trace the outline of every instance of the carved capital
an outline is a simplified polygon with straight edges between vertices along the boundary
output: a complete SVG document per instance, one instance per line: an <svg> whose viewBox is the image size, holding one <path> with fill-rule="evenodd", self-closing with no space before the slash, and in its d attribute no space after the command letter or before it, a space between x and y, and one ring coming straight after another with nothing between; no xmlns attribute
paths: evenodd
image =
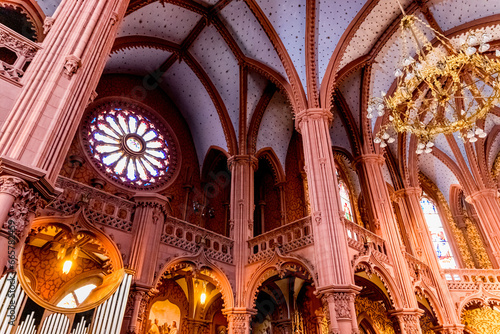
<svg viewBox="0 0 500 334"><path fill-rule="evenodd" d="M333 120L333 115L330 111L326 109L316 108L312 108L310 109L306 109L298 113L295 118L295 126L297 131L301 132L302 126L311 120L315 120L322 119L329 123L330 125Z"/></svg>
<svg viewBox="0 0 500 334"><path fill-rule="evenodd" d="M5 176L0 176L0 193L6 193L16 198L21 195L21 194L24 190L28 188L27 184L23 179L16 177L8 175L3 175Z"/></svg>
<svg viewBox="0 0 500 334"><path fill-rule="evenodd" d="M421 334L421 331L419 319L423 315L423 311L419 309L398 309L400 310L390 311L391 316L395 317L397 320L399 322L402 334Z"/></svg>
<svg viewBox="0 0 500 334"><path fill-rule="evenodd" d="M335 305L335 310L337 319L351 319L351 314L352 314L351 310L354 306L354 302L355 294L346 292L340 292L335 294L334 292L333 297Z"/></svg>
<svg viewBox="0 0 500 334"><path fill-rule="evenodd" d="M258 167L258 160L255 156L251 155L234 155L228 159L228 166L230 170L238 165L244 165L246 164L251 166L254 171L256 171Z"/></svg>
<svg viewBox="0 0 500 334"><path fill-rule="evenodd" d="M29 187L25 181L17 177L5 175L0 177L0 193L6 193L14 197L14 202L9 211L7 221L3 222L4 227L8 227L8 220L12 220L15 221L16 229L16 233L18 237L23 237L23 232L28 223L30 213L34 214L38 207L43 207L46 203L41 198L40 194Z"/></svg>
<svg viewBox="0 0 500 334"><path fill-rule="evenodd" d="M45 34L47 34L49 32L53 25L55 21L56 20L52 17L46 17L44 21L43 28L44 35Z"/></svg>
<svg viewBox="0 0 500 334"><path fill-rule="evenodd" d="M81 59L73 55L70 55L66 57L64 67L64 73L70 77L77 72L77 71L81 66Z"/></svg>
<svg viewBox="0 0 500 334"><path fill-rule="evenodd" d="M223 314L225 314L228 321L229 332L236 334L250 334L250 324L251 318L256 312L253 310L248 310L223 310Z"/></svg>

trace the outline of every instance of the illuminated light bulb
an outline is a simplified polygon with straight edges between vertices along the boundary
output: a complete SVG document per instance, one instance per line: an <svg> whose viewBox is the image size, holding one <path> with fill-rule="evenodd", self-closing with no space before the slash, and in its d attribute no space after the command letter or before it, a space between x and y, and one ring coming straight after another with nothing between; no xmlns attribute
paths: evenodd
<svg viewBox="0 0 500 334"><path fill-rule="evenodd" d="M496 57L500 57L500 50L496 50L495 53Z"/></svg>
<svg viewBox="0 0 500 334"><path fill-rule="evenodd" d="M471 45L478 43L477 37L474 35L470 35L468 38L468 44Z"/></svg>
<svg viewBox="0 0 500 334"><path fill-rule="evenodd" d="M468 56L469 56L473 55L476 51L477 49L474 47L469 46L466 50L467 51L465 51Z"/></svg>
<svg viewBox="0 0 500 334"><path fill-rule="evenodd" d="M473 143L477 141L478 139L475 137L473 137L469 139L469 142Z"/></svg>
<svg viewBox="0 0 500 334"><path fill-rule="evenodd" d="M382 139L386 140L390 138L390 135L386 132L384 132L381 137L382 137Z"/></svg>
<svg viewBox="0 0 500 334"><path fill-rule="evenodd" d="M435 144L429 141L426 145L426 147L433 147L434 145Z"/></svg>
<svg viewBox="0 0 500 334"><path fill-rule="evenodd" d="M372 119L373 118L373 114L372 113L368 113L366 117L369 119Z"/></svg>
<svg viewBox="0 0 500 334"><path fill-rule="evenodd" d="M381 143L381 139L379 137L375 137L374 139L374 143L378 144Z"/></svg>
<svg viewBox="0 0 500 334"><path fill-rule="evenodd" d="M73 262L70 260L66 260L63 265L63 270L61 271L65 274L68 274L70 272Z"/></svg>
<svg viewBox="0 0 500 334"><path fill-rule="evenodd" d="M484 43L488 43L492 39L491 35L487 34L483 34L482 37L482 42Z"/></svg>
<svg viewBox="0 0 500 334"><path fill-rule="evenodd" d="M383 116L385 113L385 111L383 110L379 110L378 113L379 116Z"/></svg>
<svg viewBox="0 0 500 334"><path fill-rule="evenodd" d="M206 300L206 296L207 297L205 292L202 292L200 296L200 302L202 305L205 304Z"/></svg>
<svg viewBox="0 0 500 334"><path fill-rule="evenodd" d="M414 78L415 76L416 75L412 72L410 72L406 75L405 80L408 81Z"/></svg>
<svg viewBox="0 0 500 334"><path fill-rule="evenodd" d="M490 45L486 43L485 44L481 44L479 47L479 51L482 52L483 52L487 51L490 47Z"/></svg>
<svg viewBox="0 0 500 334"><path fill-rule="evenodd" d="M384 97L386 96L386 92L385 91L381 91L381 96Z"/></svg>
<svg viewBox="0 0 500 334"><path fill-rule="evenodd" d="M380 145L381 148L383 148L387 147L387 143L385 142L381 142Z"/></svg>
<svg viewBox="0 0 500 334"><path fill-rule="evenodd" d="M389 117L389 121L393 121L394 119L394 118L391 114Z"/></svg>
<svg viewBox="0 0 500 334"><path fill-rule="evenodd" d="M474 133L471 129L471 131L468 131L467 134L467 138L469 139L474 137Z"/></svg>
<svg viewBox="0 0 500 334"><path fill-rule="evenodd" d="M396 69L394 73L394 76L396 77L400 77L404 74L403 73L400 69Z"/></svg>
<svg viewBox="0 0 500 334"><path fill-rule="evenodd" d="M368 113L373 113L374 110L375 112L373 105L370 104L367 109Z"/></svg>
<svg viewBox="0 0 500 334"><path fill-rule="evenodd" d="M431 153L432 152L432 148L431 147L427 147L424 152L427 153Z"/></svg>
<svg viewBox="0 0 500 334"><path fill-rule="evenodd" d="M478 135L479 138L485 138L487 135L487 133L483 131L483 132Z"/></svg>
<svg viewBox="0 0 500 334"><path fill-rule="evenodd" d="M420 71L423 69L423 65L421 63L417 62L416 65L415 64L417 70Z"/></svg>
<svg viewBox="0 0 500 334"><path fill-rule="evenodd" d="M390 144L395 142L395 138L392 137L388 139L387 142Z"/></svg>
<svg viewBox="0 0 500 334"><path fill-rule="evenodd" d="M403 66L408 66L412 64L414 61L414 59L410 57L409 57L405 59L403 63L405 65Z"/></svg>
<svg viewBox="0 0 500 334"><path fill-rule="evenodd" d="M417 149L422 150L426 147L426 145L422 143L418 143L417 148Z"/></svg>
<svg viewBox="0 0 500 334"><path fill-rule="evenodd" d="M65 248L67 247L61 247L59 251L58 250L57 259L59 260L63 259L65 257L67 249Z"/></svg>
<svg viewBox="0 0 500 334"><path fill-rule="evenodd" d="M422 154L424 151L421 149L417 149L416 152L418 155Z"/></svg>

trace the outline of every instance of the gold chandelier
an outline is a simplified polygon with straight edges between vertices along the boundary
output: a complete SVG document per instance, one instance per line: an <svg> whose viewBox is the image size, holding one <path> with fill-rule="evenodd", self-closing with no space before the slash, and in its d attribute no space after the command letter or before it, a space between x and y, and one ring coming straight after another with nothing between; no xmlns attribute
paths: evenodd
<svg viewBox="0 0 500 334"><path fill-rule="evenodd" d="M395 142L392 132L414 134L418 140L416 154L430 153L434 145L433 141L437 135L457 132L464 141L474 142L487 135L483 129L476 125L476 121L483 119L500 100L500 53L498 49L494 54L485 54L490 48L489 41L493 38L485 33L469 33L461 39L456 49L450 40L414 15L406 15L403 10L403 17L400 23L402 46L401 62L394 72L398 84L392 94L386 95L383 91L381 97L372 97L368 103L367 118L372 119L374 115L383 116L388 112L387 122L382 125L373 141L383 147ZM423 26L429 29L439 43L434 47L423 32ZM410 42L415 51L415 57L410 56Z"/></svg>

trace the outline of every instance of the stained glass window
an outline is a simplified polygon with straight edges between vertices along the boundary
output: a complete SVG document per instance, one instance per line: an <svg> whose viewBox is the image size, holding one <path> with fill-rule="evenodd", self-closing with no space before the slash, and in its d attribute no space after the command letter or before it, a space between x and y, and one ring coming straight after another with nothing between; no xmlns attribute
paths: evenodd
<svg viewBox="0 0 500 334"><path fill-rule="evenodd" d="M336 172L338 182L339 192L341 201L341 205L344 212L345 218L353 222L352 209L350 198L350 194L347 186L341 178L337 170Z"/></svg>
<svg viewBox="0 0 500 334"><path fill-rule="evenodd" d="M456 268L456 263L454 259L450 244L434 202L423 196L420 202L431 236L434 247L440 264L443 269L451 269Z"/></svg>
<svg viewBox="0 0 500 334"><path fill-rule="evenodd" d="M90 154L102 171L115 180L132 187L139 188L154 188L162 183L170 173L172 162L172 147L167 139L166 130L149 116L130 108L120 107L108 107L92 115L85 127L87 148Z"/></svg>

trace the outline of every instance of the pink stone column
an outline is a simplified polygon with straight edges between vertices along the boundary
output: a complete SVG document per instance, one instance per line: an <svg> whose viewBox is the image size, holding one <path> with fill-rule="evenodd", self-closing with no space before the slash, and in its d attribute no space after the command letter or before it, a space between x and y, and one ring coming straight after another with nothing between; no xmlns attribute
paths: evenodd
<svg viewBox="0 0 500 334"><path fill-rule="evenodd" d="M490 255L493 255L492 263L495 268L499 268L500 262L500 205L498 197L497 190L493 189L484 189L469 195L465 200L473 205L477 213L480 222L482 233L485 239L486 246L490 251Z"/></svg>
<svg viewBox="0 0 500 334"><path fill-rule="evenodd" d="M38 168L46 172L46 177L50 184L54 183L60 170L83 113L99 80L115 38L117 27L115 23L123 17L128 4L128 0L99 0L93 1L63 0L51 21L50 31L22 79L23 87L17 101L0 131L0 156L15 160L24 165Z"/></svg>
<svg viewBox="0 0 500 334"><path fill-rule="evenodd" d="M156 268L156 261L163 232L164 223L167 216L168 198L155 193L145 193L134 196L134 200L136 204L132 233L134 235L130 254L129 267L135 271L134 283L141 284L152 287Z"/></svg>
<svg viewBox="0 0 500 334"><path fill-rule="evenodd" d="M334 162L329 131L330 124L333 118L331 112L325 109L308 109L296 114L296 127L302 135L305 164L307 176L309 197L312 215L312 227L314 236L315 266L318 272L318 282L317 293L327 302L330 314L329 331L335 333L354 333L358 331L357 323L354 306L354 295L359 292L360 288L355 286L348 251L346 231L341 219L342 213L338 188L335 172Z"/></svg>
<svg viewBox="0 0 500 334"><path fill-rule="evenodd" d="M423 212L421 208L420 201L422 190L419 188L406 188L397 191L395 195L402 212L403 223L407 226L417 253L415 255L419 260L428 265L431 275L432 284L436 289L437 296L442 306L445 326L456 326L461 323L460 319L455 310L455 305L452 298L442 269L439 264L434 248Z"/></svg>
<svg viewBox="0 0 500 334"><path fill-rule="evenodd" d="M254 156L246 155L236 155L228 159L228 163L231 175L230 216L231 228L230 235L234 241L234 245L235 283L234 289L235 295L235 307L231 309L225 309L223 313L227 316L228 322L228 334L250 334L250 320L255 311L246 308L247 301L245 300L244 293L246 286L247 275L245 267L248 262L249 251L247 241L253 237L254 186L254 173L258 166L258 161Z"/></svg>

